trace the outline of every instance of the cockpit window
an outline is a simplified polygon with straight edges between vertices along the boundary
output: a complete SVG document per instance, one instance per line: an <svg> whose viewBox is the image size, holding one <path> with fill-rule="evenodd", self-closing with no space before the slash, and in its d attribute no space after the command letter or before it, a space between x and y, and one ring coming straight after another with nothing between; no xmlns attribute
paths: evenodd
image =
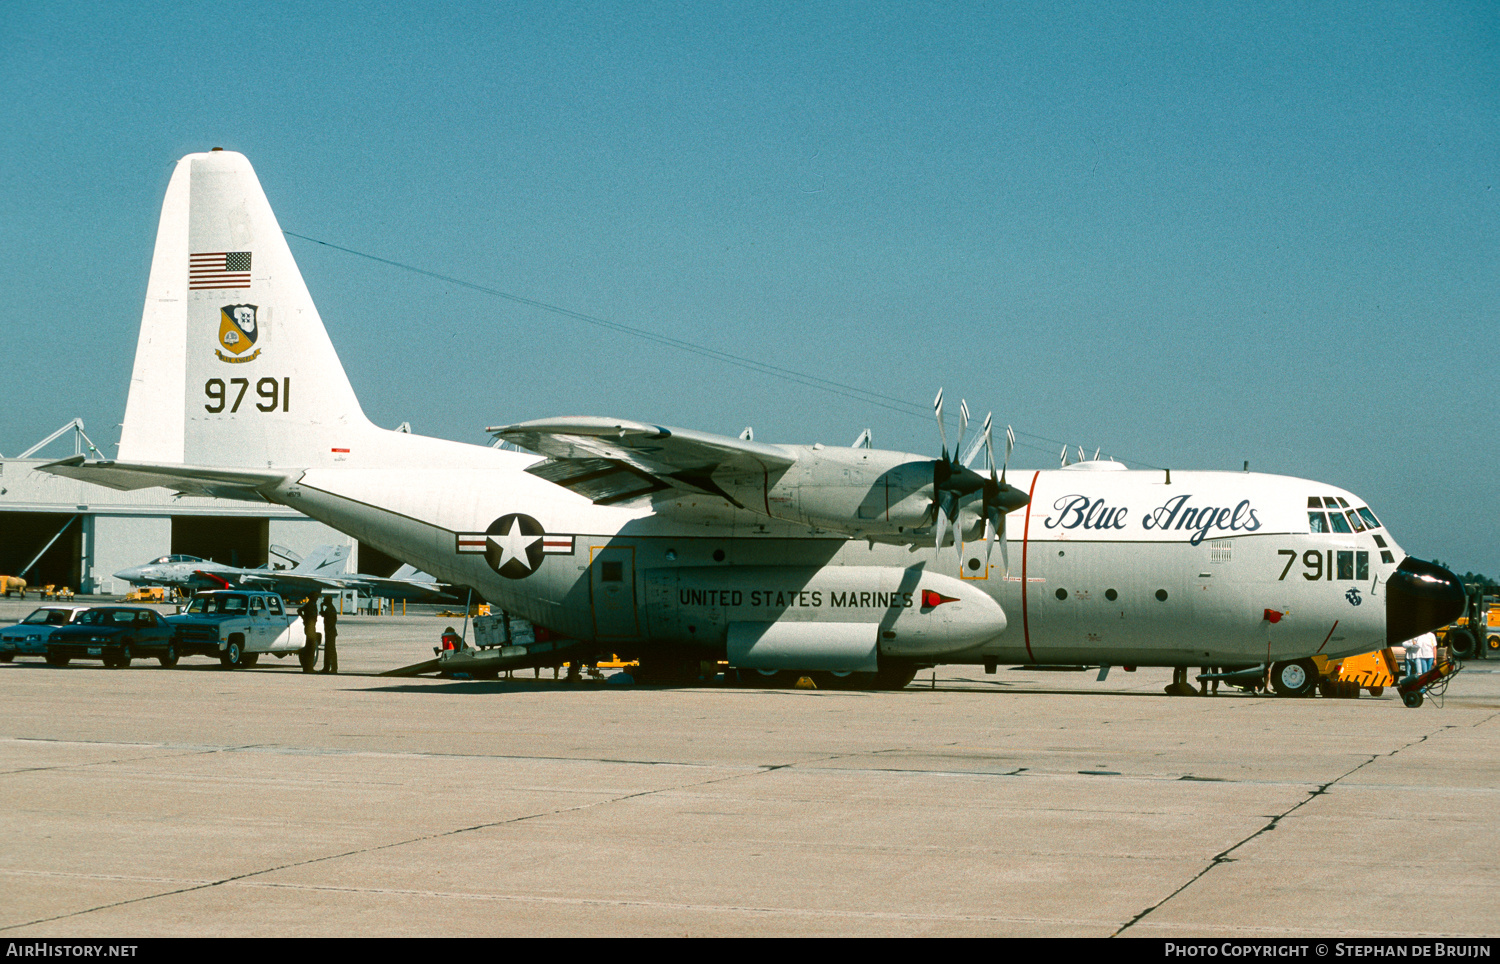
<svg viewBox="0 0 1500 964"><path fill-rule="evenodd" d="M1308 498L1308 509L1322 509L1323 507L1322 501L1320 497L1314 496Z"/></svg>
<svg viewBox="0 0 1500 964"><path fill-rule="evenodd" d="M1382 525L1375 516L1372 511L1365 507L1361 507L1357 511L1371 529L1378 528Z"/></svg>
<svg viewBox="0 0 1500 964"><path fill-rule="evenodd" d="M1342 513L1336 512L1330 512L1329 517L1332 527L1333 532L1338 533L1351 534L1352 530Z"/></svg>
<svg viewBox="0 0 1500 964"><path fill-rule="evenodd" d="M1338 503L1336 498L1332 497L1323 497L1323 502L1326 507L1335 509L1338 508Z"/></svg>
<svg viewBox="0 0 1500 964"><path fill-rule="evenodd" d="M1358 515L1354 510L1350 509L1345 512L1346 515L1355 532L1363 532L1365 527L1362 521Z"/></svg>
<svg viewBox="0 0 1500 964"><path fill-rule="evenodd" d="M1310 532L1315 533L1323 533L1329 531L1327 519L1326 515L1321 512L1313 512L1308 512Z"/></svg>

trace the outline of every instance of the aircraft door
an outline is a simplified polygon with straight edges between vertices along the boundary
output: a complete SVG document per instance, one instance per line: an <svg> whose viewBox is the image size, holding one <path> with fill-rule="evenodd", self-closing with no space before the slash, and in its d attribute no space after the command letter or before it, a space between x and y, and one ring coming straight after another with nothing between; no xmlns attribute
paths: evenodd
<svg viewBox="0 0 1500 964"><path fill-rule="evenodd" d="M596 639L600 641L621 640L633 640L640 637L639 620L635 589L634 548L629 546L592 546L590 552L590 587L593 606Z"/></svg>

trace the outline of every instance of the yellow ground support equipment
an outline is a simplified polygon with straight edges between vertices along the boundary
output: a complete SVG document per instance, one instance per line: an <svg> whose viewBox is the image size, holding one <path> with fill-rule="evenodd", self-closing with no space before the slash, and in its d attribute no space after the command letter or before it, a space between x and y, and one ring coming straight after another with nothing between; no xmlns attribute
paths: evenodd
<svg viewBox="0 0 1500 964"><path fill-rule="evenodd" d="M1395 685L1400 678L1392 650L1388 647L1377 651L1333 661L1319 655L1312 658L1319 672L1317 687L1320 696L1332 698L1357 698L1367 689L1373 697L1381 695L1386 687Z"/></svg>

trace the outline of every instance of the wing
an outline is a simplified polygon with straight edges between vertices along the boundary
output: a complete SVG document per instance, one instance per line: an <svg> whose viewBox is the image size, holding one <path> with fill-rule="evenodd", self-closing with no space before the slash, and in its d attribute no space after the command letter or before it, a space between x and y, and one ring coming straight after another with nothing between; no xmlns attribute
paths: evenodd
<svg viewBox="0 0 1500 964"><path fill-rule="evenodd" d="M740 504L714 481L714 477L776 478L797 461L797 455L786 447L690 430L622 420L593 417L565 417L487 428L498 438L549 458L527 471L575 491L598 504L617 503L672 487L707 492Z"/></svg>

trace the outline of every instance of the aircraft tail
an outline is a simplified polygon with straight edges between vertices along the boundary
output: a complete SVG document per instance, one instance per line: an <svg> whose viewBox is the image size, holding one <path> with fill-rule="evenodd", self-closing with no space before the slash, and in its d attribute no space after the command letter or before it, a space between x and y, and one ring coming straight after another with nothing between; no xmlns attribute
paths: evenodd
<svg viewBox="0 0 1500 964"><path fill-rule="evenodd" d="M351 548L347 543L340 545L321 545L314 547L292 571L298 574L328 576L345 575Z"/></svg>
<svg viewBox="0 0 1500 964"><path fill-rule="evenodd" d="M270 468L330 464L380 431L363 413L255 173L243 154L217 150L185 156L178 163L164 199L118 456L122 462Z"/></svg>

